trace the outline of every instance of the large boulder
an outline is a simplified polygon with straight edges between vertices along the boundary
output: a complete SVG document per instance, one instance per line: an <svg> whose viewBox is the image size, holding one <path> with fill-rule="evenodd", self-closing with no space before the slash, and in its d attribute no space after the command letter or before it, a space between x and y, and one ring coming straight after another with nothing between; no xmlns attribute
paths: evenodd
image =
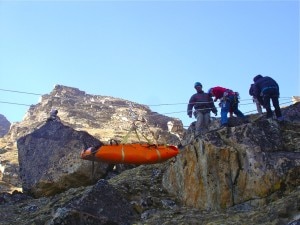
<svg viewBox="0 0 300 225"><path fill-rule="evenodd" d="M95 186L85 189L82 193L62 207L57 208L51 219L46 223L49 225L59 225L63 224L78 225L84 224L88 225L99 224L124 225L128 225L132 224L131 221L136 218L137 215L133 208L130 204L125 198L121 196L113 186L109 185L107 181L103 180L99 180Z"/></svg>
<svg viewBox="0 0 300 225"><path fill-rule="evenodd" d="M17 144L18 148L20 172L20 176L22 183L23 192L34 195L35 197L52 195L66 190L73 187L77 187L90 184L108 172L109 164L96 162L95 163L94 168L92 162L83 160L80 157L80 151L89 147L101 144L101 142L84 131L77 131L59 122L51 121L46 123L32 133L18 139ZM94 169L93 174L92 173L93 167Z"/></svg>

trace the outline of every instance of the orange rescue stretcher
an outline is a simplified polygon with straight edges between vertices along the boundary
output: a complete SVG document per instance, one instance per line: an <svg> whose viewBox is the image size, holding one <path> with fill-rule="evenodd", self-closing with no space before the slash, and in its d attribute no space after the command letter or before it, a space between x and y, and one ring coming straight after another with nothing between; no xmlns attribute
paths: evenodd
<svg viewBox="0 0 300 225"><path fill-rule="evenodd" d="M143 120L137 120L133 122L130 130L124 138L120 145L116 140L114 145L113 143L114 139L110 141L110 145L103 145L96 147L91 147L87 149L81 151L81 159L94 161L98 161L110 163L115 164L153 164L162 162L174 157L179 153L179 149L175 145L152 144L148 138L142 133L141 134L143 138L148 142L146 143L126 143L129 136L131 132L135 133L140 142L140 138L137 130L137 126L135 122L139 122L146 123L146 121L143 117Z"/></svg>
<svg viewBox="0 0 300 225"><path fill-rule="evenodd" d="M134 143L132 144L127 144L107 145L103 145L97 148L91 147L81 152L81 158L86 160L106 162L116 164L153 164L162 162L176 156L179 152L178 147L171 145L166 145L144 144Z"/></svg>

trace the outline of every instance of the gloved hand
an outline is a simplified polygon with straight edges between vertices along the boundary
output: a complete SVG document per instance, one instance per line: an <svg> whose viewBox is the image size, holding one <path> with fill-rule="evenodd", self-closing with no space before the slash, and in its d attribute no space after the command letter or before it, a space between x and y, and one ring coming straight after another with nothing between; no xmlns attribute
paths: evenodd
<svg viewBox="0 0 300 225"><path fill-rule="evenodd" d="M217 116L217 112L215 112L214 115Z"/></svg>
<svg viewBox="0 0 300 225"><path fill-rule="evenodd" d="M192 118L192 114L187 115L191 118Z"/></svg>

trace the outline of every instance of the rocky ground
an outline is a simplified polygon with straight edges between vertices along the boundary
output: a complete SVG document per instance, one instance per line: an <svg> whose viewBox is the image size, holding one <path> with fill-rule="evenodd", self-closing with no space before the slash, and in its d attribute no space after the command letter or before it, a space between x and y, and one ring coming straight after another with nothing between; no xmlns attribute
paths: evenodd
<svg viewBox="0 0 300 225"><path fill-rule="evenodd" d="M177 200L176 196L171 196L166 190L162 189L160 184L163 172L168 163L155 165L141 166L124 172L120 175L111 178L108 182L111 188L117 190L117 192L126 197L135 210L135 212L131 221L124 221L118 224L160 225L158 224L171 225L187 225L185 224L196 225L238 225L245 224L268 225L298 225L300 220L299 210L300 204L300 188L296 189L287 196L278 196L278 200L268 203L270 204L264 205L268 200L266 198L264 203L260 200L257 201L253 200L252 209L245 208L241 205L222 211L199 210L183 206ZM4 225L57 224L53 221L53 217L58 214L62 214L68 209L67 203L84 195L90 187L83 187L79 188L75 188L49 198L43 198L34 199L18 192L12 194L2 193L0 196L0 224ZM116 216L119 212L114 212ZM107 223L97 223L100 224L109 224ZM63 224L71 224L69 223L60 223Z"/></svg>

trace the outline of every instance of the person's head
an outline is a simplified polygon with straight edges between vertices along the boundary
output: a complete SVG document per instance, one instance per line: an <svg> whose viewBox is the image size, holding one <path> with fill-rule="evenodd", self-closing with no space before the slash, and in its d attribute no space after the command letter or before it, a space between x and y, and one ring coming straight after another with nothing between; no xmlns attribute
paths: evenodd
<svg viewBox="0 0 300 225"><path fill-rule="evenodd" d="M52 109L50 113L52 115L57 115L58 114L58 110L56 109Z"/></svg>
<svg viewBox="0 0 300 225"><path fill-rule="evenodd" d="M196 82L194 85L194 88L198 89L196 88L201 88L202 90L202 84L200 82Z"/></svg>
<svg viewBox="0 0 300 225"><path fill-rule="evenodd" d="M261 78L263 77L263 76L259 74L260 75L256 75L253 79L254 83L255 82Z"/></svg>

